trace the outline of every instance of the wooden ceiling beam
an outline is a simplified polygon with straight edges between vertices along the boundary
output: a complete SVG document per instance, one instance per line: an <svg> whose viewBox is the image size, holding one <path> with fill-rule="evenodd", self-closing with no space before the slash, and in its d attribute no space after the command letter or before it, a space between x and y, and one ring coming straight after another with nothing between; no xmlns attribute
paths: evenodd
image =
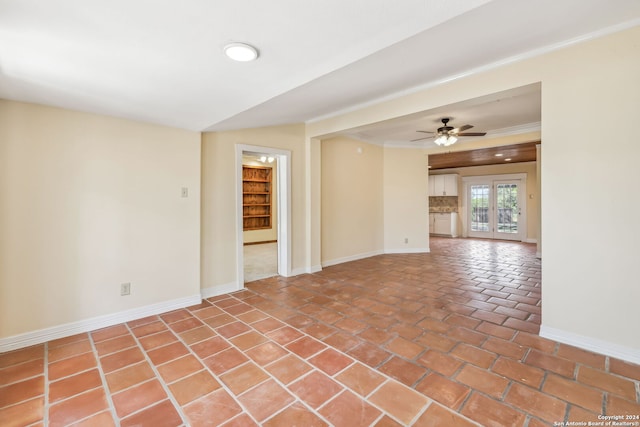
<svg viewBox="0 0 640 427"><path fill-rule="evenodd" d="M540 141L479 149L460 151L455 151L429 155L429 164L430 170L444 169L488 165L536 161L536 145L540 144ZM504 159L511 159L509 162ZM501 156L496 156L496 154L501 154Z"/></svg>

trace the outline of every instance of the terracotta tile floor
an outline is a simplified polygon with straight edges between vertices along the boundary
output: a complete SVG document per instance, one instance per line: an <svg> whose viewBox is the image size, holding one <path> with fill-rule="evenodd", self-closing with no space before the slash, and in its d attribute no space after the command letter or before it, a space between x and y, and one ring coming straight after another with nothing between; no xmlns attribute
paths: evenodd
<svg viewBox="0 0 640 427"><path fill-rule="evenodd" d="M247 290L206 300L199 305L0 355L0 426L59 425L110 426L217 426L324 426L399 426L540 426L562 421L597 421L598 415L640 415L640 367L537 337L540 320L540 265L530 244L457 239L431 239L432 254L385 255L326 268L320 273L289 278L272 278L250 283Z"/></svg>

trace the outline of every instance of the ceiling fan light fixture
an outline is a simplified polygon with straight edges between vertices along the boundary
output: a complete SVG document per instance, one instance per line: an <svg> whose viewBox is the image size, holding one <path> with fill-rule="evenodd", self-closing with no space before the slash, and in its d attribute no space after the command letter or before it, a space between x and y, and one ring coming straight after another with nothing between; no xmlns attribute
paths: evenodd
<svg viewBox="0 0 640 427"><path fill-rule="evenodd" d="M453 144L457 141L457 137L456 137L452 135L439 135L434 141L437 145L442 146L448 146Z"/></svg>
<svg viewBox="0 0 640 427"><path fill-rule="evenodd" d="M255 60L258 58L259 54L258 50L254 47L248 44L239 42L234 42L226 45L223 49L226 56L233 60L241 62L247 62Z"/></svg>

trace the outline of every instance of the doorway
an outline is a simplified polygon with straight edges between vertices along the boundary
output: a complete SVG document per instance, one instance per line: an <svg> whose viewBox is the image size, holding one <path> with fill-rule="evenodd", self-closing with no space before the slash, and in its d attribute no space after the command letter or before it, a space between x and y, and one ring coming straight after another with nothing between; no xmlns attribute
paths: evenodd
<svg viewBox="0 0 640 427"><path fill-rule="evenodd" d="M277 245L278 214L277 209L277 173L278 163L276 157L260 153L245 153L243 155L243 228L244 282L249 282L274 276L278 274Z"/></svg>
<svg viewBox="0 0 640 427"><path fill-rule="evenodd" d="M291 275L291 227L290 220L291 216L290 151L264 147L239 144L236 147L236 195L237 237L236 241L237 249L237 277L236 290L244 289L245 279L245 258L259 259L260 265L254 265L254 270L249 273L246 278L250 280L256 280L260 278L275 275L271 272L265 275L261 269L269 269L266 258L274 258L271 262L279 275L287 277ZM257 164L262 164L273 173L273 185L271 189L273 196L269 201L274 213L270 227L274 232L275 239L269 236L270 241L260 248L250 248L245 255L245 235L246 223L245 190L246 184L243 171L246 157L250 156L257 160ZM263 235L256 240L260 241L266 239ZM264 181L251 178L250 181ZM268 257L263 251L269 252ZM253 182L249 185L259 184Z"/></svg>
<svg viewBox="0 0 640 427"><path fill-rule="evenodd" d="M526 233L526 178L526 174L515 174L517 175L465 177L465 199L463 203L465 210L467 235L470 237L522 241Z"/></svg>

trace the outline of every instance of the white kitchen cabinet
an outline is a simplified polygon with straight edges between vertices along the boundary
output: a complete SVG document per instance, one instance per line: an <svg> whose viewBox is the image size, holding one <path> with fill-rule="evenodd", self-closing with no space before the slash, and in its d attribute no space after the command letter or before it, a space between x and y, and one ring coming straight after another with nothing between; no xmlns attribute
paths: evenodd
<svg viewBox="0 0 640 427"><path fill-rule="evenodd" d="M429 223L430 234L440 235L453 237L457 237L457 213L429 213L430 225Z"/></svg>
<svg viewBox="0 0 640 427"><path fill-rule="evenodd" d="M454 174L446 174L448 175L443 175L444 179L444 183L443 188L444 186L443 195L446 196L458 196L458 175Z"/></svg>
<svg viewBox="0 0 640 427"><path fill-rule="evenodd" d="M457 186L458 187L458 174L446 174L442 175L429 175L429 196L458 196Z"/></svg>

